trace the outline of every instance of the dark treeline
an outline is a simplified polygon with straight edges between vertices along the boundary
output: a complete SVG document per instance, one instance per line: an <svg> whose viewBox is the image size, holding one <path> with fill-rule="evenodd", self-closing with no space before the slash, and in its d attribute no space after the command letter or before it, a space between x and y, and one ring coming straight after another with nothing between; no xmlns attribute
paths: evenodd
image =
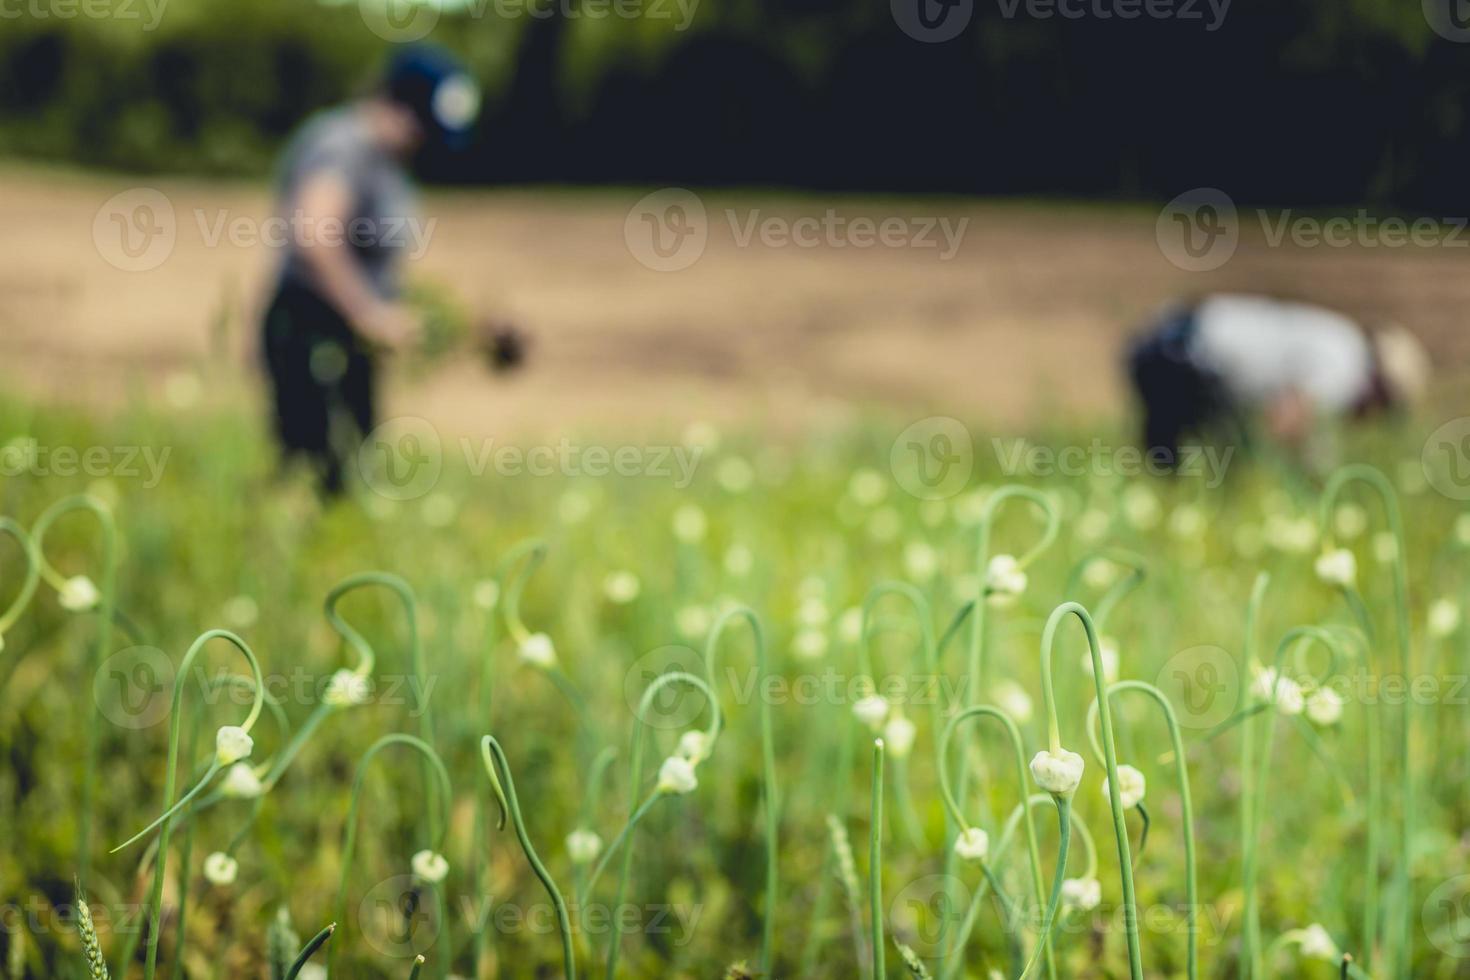
<svg viewBox="0 0 1470 980"><path fill-rule="evenodd" d="M900 29L898 14L872 0L703 0L684 31L673 3L660 5L667 18L498 17L488 1L473 13L442 16L433 37L464 52L488 85L486 110L474 149L460 161L431 161L438 177L457 181L773 185L845 190L1164 199L1196 186L1220 187L1239 201L1317 207L1363 204L1443 215L1470 213L1470 184L1462 179L1470 138L1470 29L1431 28L1432 11L1411 0L1235 0L1222 17L1203 0L1152 0L1173 17L1102 17L1130 0L1071 0L1084 17L1033 17L1025 0L977 0L957 38L924 44ZM358 90L389 46L366 28L356 5L328 8L287 0L193 0L190 12L167 9L155 31L47 17L5 22L0 40L0 132L13 153L131 169L260 173L288 131L311 111Z"/></svg>

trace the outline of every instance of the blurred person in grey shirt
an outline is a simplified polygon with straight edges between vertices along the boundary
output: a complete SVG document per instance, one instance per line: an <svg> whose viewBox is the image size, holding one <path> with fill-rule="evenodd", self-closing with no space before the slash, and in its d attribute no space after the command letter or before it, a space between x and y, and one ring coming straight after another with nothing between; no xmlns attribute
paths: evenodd
<svg viewBox="0 0 1470 980"><path fill-rule="evenodd" d="M278 215L290 230L263 325L263 352L273 394L275 435L287 460L302 459L311 466L327 494L342 490L346 461L376 423L376 381L378 353L408 348L420 334L420 317L401 301L400 276L404 260L423 251L429 227L421 220L407 165L421 149L437 144L451 146L463 142L478 112L479 88L454 58L436 47L414 46L399 50L373 92L349 104L319 113L306 122L283 153L278 172Z"/></svg>
<svg viewBox="0 0 1470 980"><path fill-rule="evenodd" d="M1144 413L1143 447L1159 465L1178 466L1182 438L1224 430L1244 441L1256 431L1310 463L1327 463L1336 421L1361 418L1419 401L1427 385L1430 362L1414 336L1396 326L1372 330L1344 314L1319 306L1254 295L1221 293L1170 308L1133 342L1128 355L1128 373Z"/></svg>

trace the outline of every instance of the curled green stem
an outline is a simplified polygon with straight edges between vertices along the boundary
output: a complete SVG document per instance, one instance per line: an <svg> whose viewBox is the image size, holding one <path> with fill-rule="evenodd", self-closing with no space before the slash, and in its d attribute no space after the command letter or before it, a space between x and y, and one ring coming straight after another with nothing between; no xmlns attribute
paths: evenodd
<svg viewBox="0 0 1470 980"><path fill-rule="evenodd" d="M380 738L367 749L359 760L350 796L337 898L337 922L347 922L347 888L354 857L357 829L357 817L366 776L371 763L378 754L389 747L401 745L421 755L429 769L437 778L434 784L439 796L439 806L429 808L431 814L437 814L437 818L430 821L429 848L441 854L448 828L447 811L452 796L449 775L438 755L430 745L415 736L404 733L391 733ZM444 917L444 900L440 883L431 883L442 922ZM336 951L342 944L338 943L329 948L328 967L329 976L336 963Z"/></svg>
<svg viewBox="0 0 1470 980"><path fill-rule="evenodd" d="M1012 750L1018 789L1024 802L1028 786L1027 767L1022 739L1016 723L1000 708L988 705L967 708L953 716L943 731L938 752L940 789L944 805L955 825L960 828L967 828L969 823L963 814L959 800L952 789L948 761L949 748L957 730L963 723L988 718L999 724L1004 732ZM1042 871L1038 839L1034 821L1028 808L1024 808L1021 817L1025 830L1034 896L1038 906L1045 901L1046 887ZM1049 941L1044 936L1038 938L1037 949L1043 950L1049 974L1054 970L1054 958ZM962 949L956 949L954 954L962 957Z"/></svg>
<svg viewBox="0 0 1470 980"><path fill-rule="evenodd" d="M1123 897L1123 917L1132 980L1142 980L1142 956L1139 937L1137 904L1128 836L1118 777L1114 727L1105 688L1105 673L1096 629L1087 609L1077 602L1065 602L1055 608L1047 620L1043 633L1041 651L1041 674L1050 750L1056 752L1062 750L1052 677L1052 665L1056 633L1064 619L1073 615L1081 623L1087 638L1102 730L1103 752L1108 778L1108 790L1118 854ZM1067 821L1063 820L1063 826L1069 828Z"/></svg>
<svg viewBox="0 0 1470 980"><path fill-rule="evenodd" d="M1196 980L1198 973L1198 895L1193 811L1186 757L1176 713L1165 695L1155 686L1137 680L1124 680L1107 686L1108 697L1131 691L1143 694L1157 705L1164 716L1170 739L1181 806L1182 828L1185 862L1187 913L1187 969L1189 980ZM1095 728L1100 705L1095 700L1089 708L1087 730L1094 757L1101 763L1103 754ZM1137 806L1144 819L1143 837L1140 842L1140 852L1147 837L1149 819L1141 801Z"/></svg>
<svg viewBox="0 0 1470 980"><path fill-rule="evenodd" d="M535 874L547 892L555 907L562 940L565 980L575 980L576 973L570 921L566 904L560 891L539 857L529 838L518 802L512 774L503 750L493 735L482 736L480 748L483 763L494 793L502 808L502 825L504 812L508 810L518 840Z"/></svg>
<svg viewBox="0 0 1470 980"><path fill-rule="evenodd" d="M164 792L164 814L147 828L114 851L138 841L156 826L160 826L153 878L148 905L149 921L148 942L145 966L145 980L154 980L160 934L162 895L169 840L172 828L172 815L202 789L220 769L218 762L212 759L205 776L178 804L171 804L176 789L182 697L185 683L194 662L207 643L215 639L223 639L236 648L244 657L250 666L254 683L254 695L251 709L240 727L247 733L252 729L262 710L264 687L261 670L256 656L243 639L225 630L210 630L198 637L185 654L176 673L170 711L169 743Z"/></svg>
<svg viewBox="0 0 1470 980"><path fill-rule="evenodd" d="M764 828L766 860L766 891L762 930L761 972L771 972L775 951L775 925L778 913L778 880L779 790L777 780L770 698L761 696L759 707L762 757ZM761 691L769 677L769 668L763 631L755 612L746 606L735 606L722 613L711 629L705 645L704 660L710 691L717 689L716 663L721 639L730 623L741 618L750 626ZM711 720L706 733L712 743L720 724L720 711L717 698L711 701Z"/></svg>

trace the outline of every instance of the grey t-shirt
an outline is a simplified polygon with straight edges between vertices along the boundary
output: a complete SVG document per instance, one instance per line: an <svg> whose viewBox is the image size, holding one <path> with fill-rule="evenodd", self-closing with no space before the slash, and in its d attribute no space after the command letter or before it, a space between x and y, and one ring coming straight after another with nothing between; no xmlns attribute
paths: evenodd
<svg viewBox="0 0 1470 980"><path fill-rule="evenodd" d="M415 243L419 222L416 197L406 173L397 160L374 145L358 112L352 106L321 112L306 122L282 155L277 177L278 217L286 220L289 239L280 267L280 280L316 290L313 272L302 256L302 251L334 240L345 243L380 298L395 298L399 290L399 268L403 257ZM316 227L305 221L299 207L298 193L308 179L324 173L336 174L351 188L353 202L348 222L342 228Z"/></svg>
<svg viewBox="0 0 1470 980"><path fill-rule="evenodd" d="M1251 295L1215 294L1204 299L1195 311L1196 330L1189 350L1193 359L1219 377L1232 397L1242 404L1259 405L1292 390L1307 397L1320 413L1331 414L1346 412L1369 392L1372 383L1373 357L1366 331L1347 316L1320 307Z"/></svg>

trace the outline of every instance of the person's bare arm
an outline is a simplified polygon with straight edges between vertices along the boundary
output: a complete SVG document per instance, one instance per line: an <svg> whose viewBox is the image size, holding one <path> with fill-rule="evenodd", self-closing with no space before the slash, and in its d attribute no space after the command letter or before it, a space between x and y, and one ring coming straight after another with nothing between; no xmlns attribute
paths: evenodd
<svg viewBox="0 0 1470 980"><path fill-rule="evenodd" d="M352 193L346 182L334 174L323 173L308 178L298 193L296 202L301 220L296 247L303 260L311 269L325 299L338 310L357 334L370 343L394 349L408 345L418 333L417 319L404 306L381 299L353 260L341 235L351 217Z"/></svg>
<svg viewBox="0 0 1470 980"><path fill-rule="evenodd" d="M1312 404L1309 398L1299 390L1292 388L1278 394L1264 406L1264 419L1268 433L1278 442L1294 449L1300 449L1310 435L1315 421Z"/></svg>

